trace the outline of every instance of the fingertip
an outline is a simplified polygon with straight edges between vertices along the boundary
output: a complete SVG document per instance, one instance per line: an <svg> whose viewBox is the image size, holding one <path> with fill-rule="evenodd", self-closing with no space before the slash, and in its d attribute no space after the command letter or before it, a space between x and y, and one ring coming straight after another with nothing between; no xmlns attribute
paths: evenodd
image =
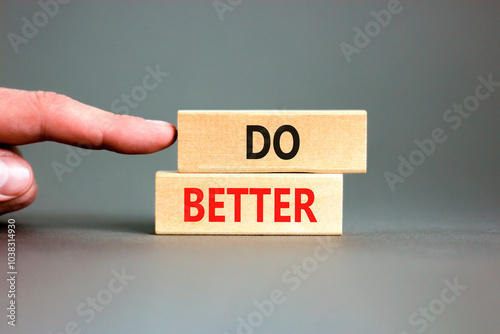
<svg viewBox="0 0 500 334"><path fill-rule="evenodd" d="M166 147L170 146L176 142L178 134L177 129L174 125L170 124L170 131L169 135L170 141L168 146Z"/></svg>
<svg viewBox="0 0 500 334"><path fill-rule="evenodd" d="M93 145L94 148L100 148L124 154L150 154L164 149L172 145L176 138L176 130L174 125L163 121L149 120L134 116L126 115L106 114L107 122L101 122L101 130L100 140Z"/></svg>
<svg viewBox="0 0 500 334"><path fill-rule="evenodd" d="M173 127L174 135L173 139L172 144L176 142L178 137L178 132L176 127L174 125Z"/></svg>
<svg viewBox="0 0 500 334"><path fill-rule="evenodd" d="M0 215L20 210L32 204L36 199L38 192L38 187L36 181L34 180L31 187L27 191L27 192L20 196L4 202L0 201Z"/></svg>
<svg viewBox="0 0 500 334"><path fill-rule="evenodd" d="M148 135L150 135L149 141L151 141L151 145L148 145L152 151L147 153L157 152L164 149L172 145L177 139L177 131L176 126L172 124L164 121L156 120L145 120L150 124L154 124L154 125Z"/></svg>
<svg viewBox="0 0 500 334"><path fill-rule="evenodd" d="M34 175L31 166L21 157L13 155L6 155L4 156L0 156L0 202L7 201L23 196L26 193L32 188L34 181Z"/></svg>

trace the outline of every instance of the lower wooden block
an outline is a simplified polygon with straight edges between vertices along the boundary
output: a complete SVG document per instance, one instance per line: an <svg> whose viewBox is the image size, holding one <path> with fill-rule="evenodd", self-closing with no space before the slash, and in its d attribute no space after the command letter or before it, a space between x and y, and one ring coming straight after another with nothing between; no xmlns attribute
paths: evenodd
<svg viewBox="0 0 500 334"><path fill-rule="evenodd" d="M190 174L159 171L156 175L156 207L155 230L157 234L220 234L285 235L342 235L342 211L343 179L341 174L287 174L283 173L261 174Z"/></svg>

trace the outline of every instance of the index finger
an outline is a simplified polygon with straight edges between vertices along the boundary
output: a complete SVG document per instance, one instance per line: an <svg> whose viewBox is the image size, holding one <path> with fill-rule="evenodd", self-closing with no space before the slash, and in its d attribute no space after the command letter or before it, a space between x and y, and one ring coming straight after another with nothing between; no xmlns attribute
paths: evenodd
<svg viewBox="0 0 500 334"><path fill-rule="evenodd" d="M33 92L4 88L0 88L0 143L12 145L20 145L48 140L78 146L95 149L106 149L120 153L135 154L152 153L163 149L171 145L176 139L176 127L164 121L153 121L127 115L117 115L76 101L66 96L48 92Z"/></svg>

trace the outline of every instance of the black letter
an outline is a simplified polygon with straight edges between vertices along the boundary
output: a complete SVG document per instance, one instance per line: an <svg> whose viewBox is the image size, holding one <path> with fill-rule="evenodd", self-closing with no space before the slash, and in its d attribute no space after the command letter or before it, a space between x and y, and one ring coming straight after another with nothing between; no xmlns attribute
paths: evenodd
<svg viewBox="0 0 500 334"><path fill-rule="evenodd" d="M269 151L270 147L270 136L268 130L262 126L258 125L247 125L247 159L260 159L267 155ZM253 152L253 132L257 132L261 133L264 139L264 143L263 147L261 151L256 153Z"/></svg>
<svg viewBox="0 0 500 334"><path fill-rule="evenodd" d="M299 135L297 131L293 126L289 125L282 125L275 133L273 146L276 153L281 159L285 160L289 160L293 158L298 152L300 144L300 140ZM292 135L293 141L293 145L292 149L289 153L285 153L281 150L280 141L281 136L284 132L288 132Z"/></svg>

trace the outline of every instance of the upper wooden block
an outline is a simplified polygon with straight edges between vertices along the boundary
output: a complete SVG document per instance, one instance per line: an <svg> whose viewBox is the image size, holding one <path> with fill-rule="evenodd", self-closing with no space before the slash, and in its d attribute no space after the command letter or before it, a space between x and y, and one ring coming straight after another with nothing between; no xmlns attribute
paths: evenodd
<svg viewBox="0 0 500 334"><path fill-rule="evenodd" d="M365 173L367 156L367 112L360 110L243 110L183 110L178 112L178 172L232 173L281 172L345 173Z"/></svg>

